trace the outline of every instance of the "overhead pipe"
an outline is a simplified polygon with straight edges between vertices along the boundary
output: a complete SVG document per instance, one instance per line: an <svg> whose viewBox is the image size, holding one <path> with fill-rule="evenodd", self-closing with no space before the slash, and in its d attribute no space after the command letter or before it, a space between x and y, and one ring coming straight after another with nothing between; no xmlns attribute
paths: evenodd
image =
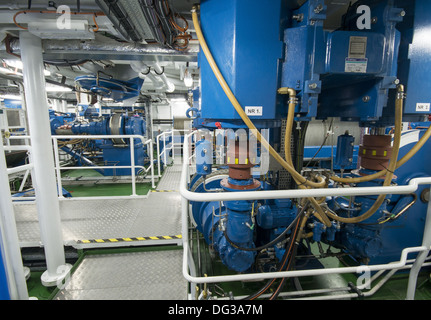
<svg viewBox="0 0 431 320"><path fill-rule="evenodd" d="M164 75L164 68L163 68L157 63L153 63L152 66L154 70L154 71L160 78L166 86L167 88L167 92L174 92L175 90L175 86L167 77L165 73Z"/></svg>
<svg viewBox="0 0 431 320"><path fill-rule="evenodd" d="M139 77L145 79L147 76L153 84L156 90L165 91L170 93L175 91L175 86L173 82L164 74L164 69L157 63L152 63L150 66L142 61L133 61L129 64L133 70L139 74ZM150 71L153 69L154 73Z"/></svg>
<svg viewBox="0 0 431 320"><path fill-rule="evenodd" d="M119 42L95 33L95 40L86 41L76 40L55 40L47 39L43 40L44 56L50 56L54 59L62 59L83 57L87 59L103 59L113 58L120 59L123 57L129 60L144 60L149 62L154 62L156 58L165 61L197 61L197 55L199 51L199 46L191 46L185 51L180 52L176 50L167 48L157 44L144 44L123 42ZM0 46L0 51L7 52L9 51L19 55L21 51L21 46L18 39L14 38L10 40L8 49L3 41Z"/></svg>

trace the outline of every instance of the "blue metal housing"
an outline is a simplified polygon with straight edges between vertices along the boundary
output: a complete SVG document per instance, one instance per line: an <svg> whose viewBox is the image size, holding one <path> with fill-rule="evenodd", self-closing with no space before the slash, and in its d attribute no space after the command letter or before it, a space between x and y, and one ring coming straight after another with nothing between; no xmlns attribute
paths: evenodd
<svg viewBox="0 0 431 320"><path fill-rule="evenodd" d="M196 156L196 166L197 174L202 175L207 175L211 173L212 171L213 156L212 149L212 143L209 141L204 139L196 142L196 147L195 145L196 151L195 150Z"/></svg>
<svg viewBox="0 0 431 320"><path fill-rule="evenodd" d="M372 8L372 14L376 19L377 23L373 25L371 30L357 30L356 25L348 30L327 31L323 29L323 22L326 18L324 1L318 0L310 0L299 9L293 12L295 16L302 15L302 20L294 20L291 26L285 30L286 53L283 67L282 86L296 89L301 100L297 110L301 119L307 120L313 118L324 119L328 117L339 117L343 120L369 122L377 122L382 115L383 109L387 106L388 90L395 87L397 67L396 63L401 34L395 29L395 25L402 20L399 15L401 10L383 1L366 2ZM348 13L347 19L351 18Z"/></svg>
<svg viewBox="0 0 431 320"><path fill-rule="evenodd" d="M431 103L431 98L428 79L431 72L431 56L430 33L430 22L429 13L431 10L431 2L427 0L404 1L398 0L397 4L405 9L406 15L403 22L398 25L398 29L401 31L402 39L400 50L399 69L398 77L401 83L406 86L405 114L415 114L426 115L430 114L429 104Z"/></svg>
<svg viewBox="0 0 431 320"><path fill-rule="evenodd" d="M354 142L355 138L351 135L347 133L343 134L345 135L340 135L338 138L336 151L336 155L334 163L335 167L336 166L340 169L344 169L348 168L352 165L353 161L354 146Z"/></svg>
<svg viewBox="0 0 431 320"><path fill-rule="evenodd" d="M292 12L287 12L279 0L263 4L256 0L201 0L201 20L203 32L218 66L242 107L254 107L249 117L258 128L272 128L270 140L280 142L278 128L286 114L286 100L275 92L281 87L288 87L296 90L299 101L295 111L296 121L336 117L342 120L359 122L360 127L386 127L394 124L395 89L398 81L407 87L403 121L423 121L423 115L431 114L430 107L431 100L428 79L431 72L431 48L429 38L430 23L427 13L431 11L431 2L426 0L360 0L348 8L340 29L324 30L327 8L324 0L309 0ZM333 222L329 228L311 216L305 228L313 234L312 241L329 243L344 250L353 257L371 264L386 263L399 260L402 249L421 245L427 200L420 198L426 187L421 185L415 195L388 195L385 201L372 217L361 223L354 224ZM249 203L245 201L229 202L192 203L192 209L197 227L229 268L243 272L250 266L253 258L249 251L241 251L230 243L222 230L239 245L249 248L277 237L295 219L296 211L290 199L274 201L262 201L256 217L258 230L264 234L261 239L251 230L254 224ZM201 106L190 109L189 114L197 127L221 128L243 128L244 124L221 88L204 56L201 52L198 59L202 75ZM413 178L431 175L428 163L431 146L429 142L409 162L395 172L397 184L405 185ZM336 197L326 202L339 216L348 217L360 216L375 203L376 196L357 196L352 200ZM333 169L355 170L359 151L353 144L353 137L346 134L339 137ZM356 23L360 15L355 11L358 5L370 6L372 22L370 30L359 30ZM400 160L425 131L421 130L411 142L401 143ZM381 224L384 220L397 215L415 198L419 199L396 220ZM323 146L317 158L330 156L331 147ZM304 158L312 158L317 149L305 148ZM277 258L281 258L285 249L281 246L273 246ZM357 185L362 186L381 186L383 179ZM251 181L235 181L229 178L231 185L249 184ZM219 180L206 186L220 188ZM197 173L204 175L208 173L200 168ZM230 192L239 192L233 188L224 188ZM196 192L208 192L200 187ZM280 38L284 39L284 47L281 46ZM362 169L361 173L372 174Z"/></svg>
<svg viewBox="0 0 431 320"><path fill-rule="evenodd" d="M382 251L380 255L371 259L369 263L384 263L390 261L398 261L402 249L409 247L420 246L422 243L424 227L428 203L422 194L429 190L429 186L419 186L416 192L417 199L413 206L395 221L385 224L381 232L382 244ZM431 161L431 143L427 142L406 164L396 170L397 184L402 185L408 184L411 179L419 177L427 177L431 176L431 168L429 164ZM402 142L403 146L400 150L399 159L405 156L418 140L425 133L425 129L418 129L403 133ZM409 203L413 200L412 195L407 194L405 195L392 195L387 210L394 214L398 213Z"/></svg>
<svg viewBox="0 0 431 320"><path fill-rule="evenodd" d="M256 116L251 116L257 127L267 127L274 126L274 121L268 122L263 120L274 120L279 119L281 103L277 95L279 80L277 76L279 68L279 61L283 56L283 46L280 34L280 21L284 20L286 16L282 9L282 0L273 0L263 4L258 0L203 0L200 5L201 23L204 36L217 64L226 81L242 106L256 107L261 113ZM214 126L214 122L228 123L237 123L240 127L244 127L242 121L225 94L213 73L203 53L200 53L198 59L202 75L201 94L201 114L202 122L196 121L201 124Z"/></svg>
<svg viewBox="0 0 431 320"><path fill-rule="evenodd" d="M135 97L139 95L140 89L144 81L138 77L126 81L115 79L109 78L105 76L90 75L88 76L81 76L76 78L75 81L77 83L83 88L95 94L113 99L115 101L123 101Z"/></svg>
<svg viewBox="0 0 431 320"><path fill-rule="evenodd" d="M105 166L131 166L130 139L118 139L114 142L110 139L99 139L97 140L90 140L87 146L97 150L102 150L103 153L102 158ZM69 123L71 133L75 135L81 135L85 134L92 135L112 135L110 122L112 117L107 116L97 121L92 121L88 123L73 122ZM117 130L119 135L135 135L144 136L146 131L146 121L141 117L136 115L130 116L124 114L120 116ZM135 165L140 166L144 166L147 155L147 150L140 139L134 138L134 151ZM78 165L93 166L97 168L94 163L77 151L64 146L62 150L69 154L77 160ZM51 133L57 135L57 130L64 124L64 120L62 116L58 116L54 113L50 113ZM131 169L122 168L124 169L96 169L97 171L106 176L127 175L131 175ZM139 172L140 168L136 168L135 173Z"/></svg>
<svg viewBox="0 0 431 320"><path fill-rule="evenodd" d="M0 300L9 300L11 299L9 291L9 288L6 275L6 270L4 265L3 258L2 250L0 250ZM1 242L0 244L1 246Z"/></svg>

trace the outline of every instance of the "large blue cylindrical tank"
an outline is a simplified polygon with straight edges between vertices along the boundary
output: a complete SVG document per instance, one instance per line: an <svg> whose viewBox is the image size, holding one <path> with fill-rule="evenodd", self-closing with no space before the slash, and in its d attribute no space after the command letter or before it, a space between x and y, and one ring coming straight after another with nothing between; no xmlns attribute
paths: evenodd
<svg viewBox="0 0 431 320"><path fill-rule="evenodd" d="M209 48L222 74L236 97L258 128L264 126L268 127L275 122L267 120L277 119L277 108L280 104L277 97L279 59L283 58L283 44L281 40L282 21L288 16L283 13L281 0L262 1L254 0L201 0L200 10L201 26ZM202 51L199 55L199 64L201 71L201 118L207 120L211 119L223 122L229 122L242 121L219 84Z"/></svg>

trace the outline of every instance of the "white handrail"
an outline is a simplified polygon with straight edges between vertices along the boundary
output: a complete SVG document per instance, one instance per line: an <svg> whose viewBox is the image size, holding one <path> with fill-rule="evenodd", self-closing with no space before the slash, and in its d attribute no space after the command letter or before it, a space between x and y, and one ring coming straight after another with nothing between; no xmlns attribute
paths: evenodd
<svg viewBox="0 0 431 320"><path fill-rule="evenodd" d="M145 136L137 135L79 135L79 138L84 139L114 139L119 138L126 139L130 139L131 166L97 166L97 168L104 169L131 169L132 183L132 196L137 196L136 191L136 184L135 169L138 168L143 169L147 173L151 170L151 178L152 188L155 188L154 170L153 143L151 139L145 140ZM52 135L53 142L55 151L54 155L55 165L55 169L57 173L57 177L58 193L60 198L64 198L62 191L61 170L93 169L94 167L60 167L59 155L58 140L76 139L78 135ZM148 145L147 149L150 157L150 164L147 168L139 165L135 165L134 152L134 139L139 139L144 145ZM29 139L29 136L12 136L8 139ZM26 150L31 150L31 146L18 146Z"/></svg>
<svg viewBox="0 0 431 320"><path fill-rule="evenodd" d="M403 194L415 192L419 185L427 184L431 184L431 177L417 178L410 180L409 184L405 186L379 187L330 188L320 189L290 190L268 191L234 192L208 193L199 193L188 191L189 173L189 167L187 159L189 158L189 141L191 134L184 138L183 154L184 158L180 186L180 193L182 197L182 227L183 249L183 275L190 283L207 283L239 281L308 276L325 274L348 273L358 273L363 272L364 268L369 271L388 270L400 269L406 265L408 253L423 252L425 253L431 249L429 241L425 241L431 232L431 228L424 230L424 240L422 246L406 248L402 250L400 261L392 263L366 266L352 267L331 268L312 270L304 270L284 271L263 273L243 274L220 276L200 277L190 274L189 270L195 270L190 264L194 265L189 244L188 222L189 208L189 201L205 202L210 201L219 201L242 200L294 198L334 196L390 194ZM427 215L431 217L431 204L429 204Z"/></svg>
<svg viewBox="0 0 431 320"><path fill-rule="evenodd" d="M164 165L163 165L165 168L167 161L167 155L168 151L173 150L173 160L175 157L175 146L183 146L183 143L176 143L175 140L175 132L182 132L186 133L191 131L190 129L174 129L160 133L156 138L157 153L158 175L160 178L161 176L161 159L163 155ZM171 136L172 140L171 139L171 143L166 146L166 136ZM160 141L163 136L163 151L160 152Z"/></svg>

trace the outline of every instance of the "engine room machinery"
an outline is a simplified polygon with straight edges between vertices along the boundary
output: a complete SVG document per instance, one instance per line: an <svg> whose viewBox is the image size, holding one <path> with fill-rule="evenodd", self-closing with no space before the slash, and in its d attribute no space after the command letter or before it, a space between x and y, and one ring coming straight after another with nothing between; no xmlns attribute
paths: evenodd
<svg viewBox="0 0 431 320"><path fill-rule="evenodd" d="M106 176L131 176L131 168L111 168L97 169L97 164L101 163L105 166L131 166L131 157L130 138L122 138L117 136L126 135L146 136L147 126L145 118L145 110L129 107L131 100L137 100L143 80L137 77L128 81L118 80L103 74L97 73L96 75L82 76L75 79L78 88L90 96L90 104L81 106L84 110L73 116L69 115L59 114L53 111L50 113L51 135L77 136L73 139L59 140L59 146L61 150L73 157L79 166L95 166L95 170ZM136 166L144 166L148 158L148 150L141 139L133 138L133 146L134 162ZM114 102L123 102L123 106L109 108L110 113L105 113L95 107L97 96L108 98ZM112 135L117 137L111 139L83 140L79 138L85 135L108 136ZM136 168L134 173L138 173L140 169Z"/></svg>
<svg viewBox="0 0 431 320"><path fill-rule="evenodd" d="M202 0L192 13L202 51L198 56L201 75L198 103L188 113L199 132L195 147L196 173L190 179L188 190L195 193L238 193L246 191L363 187L406 185L414 178L431 176L428 164L431 145L428 119L431 99L428 86L431 57L429 43L430 20L425 15L431 8L429 1L380 0L376 1L360 0L347 5L334 28L334 13L339 6L331 1L309 0L299 6L292 6L281 0L264 2L255 0ZM326 246L335 250L321 251L321 255L347 257L357 265L370 265L399 261L403 248L421 245L429 197L429 186L423 185L411 194L393 194L272 199L261 199L222 201L191 201L190 215L193 224L205 240L212 258L220 261L231 272L241 274L312 268L310 245ZM310 121L334 119L361 129L360 144L355 148L353 136L347 131L336 138L333 154L333 168L306 167L304 160L304 141ZM422 128L403 131L402 124L422 121L426 123ZM258 298L276 282L270 281L248 298ZM277 298L286 282L284 277L272 291L271 298ZM266 170L261 163L266 156L270 161ZM222 162L216 162L218 150L222 150ZM351 167L354 156L358 157L358 165Z"/></svg>

